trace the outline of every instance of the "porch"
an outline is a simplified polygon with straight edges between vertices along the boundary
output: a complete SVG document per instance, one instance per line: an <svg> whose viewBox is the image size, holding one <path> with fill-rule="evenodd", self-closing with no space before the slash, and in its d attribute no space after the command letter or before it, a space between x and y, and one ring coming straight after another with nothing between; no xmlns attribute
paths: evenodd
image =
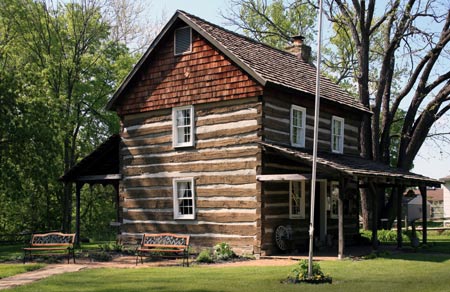
<svg viewBox="0 0 450 292"><path fill-rule="evenodd" d="M398 169L392 168L383 164L353 156L328 153L319 153L317 160L318 175L317 180L316 202L318 202L315 212L314 237L324 245L330 246L329 238L332 233L329 228L330 222L330 217L335 216L337 223L337 232L336 237L338 249L338 257L343 259L345 242L351 240L349 234L359 232L359 203L361 199L360 192L366 192L372 213L371 223L372 227L372 250L378 249L377 232L381 225L380 205L385 203L385 190L391 187L394 203L390 208L396 208L396 222L402 222L402 190L407 187L416 186L421 190L422 205L426 207L427 197L426 186L440 186L440 181ZM286 222L288 231L281 235L290 239L289 228L298 234L293 241L300 241L305 240L298 236L299 231L308 237L309 221L308 212L304 210L307 206L311 179L310 170L312 163L312 153L269 143L261 142L264 150L265 164L270 166L263 168L263 174L257 176L257 180L262 184L263 196L268 201L274 200L270 196L270 186L284 182L289 184L289 217L279 215L277 223L273 223L275 216L267 215L272 213L263 207L262 215L264 219L262 225L263 231L273 231L275 242L279 236L277 228L282 222ZM427 228L426 223L427 217L426 208L422 208L422 219L425 223L423 229L422 243L427 243ZM402 237L401 224L397 228L397 248L402 247ZM292 190L298 181L301 195L297 195ZM266 244L270 236L265 237ZM277 164L269 163L277 160ZM291 169L287 174L285 169ZM296 195L298 199L291 199ZM291 219L303 219L296 221ZM273 166L278 164L278 168Z"/></svg>

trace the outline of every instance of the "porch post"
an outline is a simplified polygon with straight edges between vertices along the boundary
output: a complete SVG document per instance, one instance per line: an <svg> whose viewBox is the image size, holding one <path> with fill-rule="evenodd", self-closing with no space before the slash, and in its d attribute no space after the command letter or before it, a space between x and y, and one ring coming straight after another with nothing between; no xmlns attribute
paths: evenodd
<svg viewBox="0 0 450 292"><path fill-rule="evenodd" d="M344 257L344 226L343 205L343 198L346 188L346 183L345 179L341 178L340 181L339 186L338 207L338 259L343 259Z"/></svg>
<svg viewBox="0 0 450 292"><path fill-rule="evenodd" d="M419 187L422 199L422 243L425 244L427 243L427 191L426 186L423 185Z"/></svg>
<svg viewBox="0 0 450 292"><path fill-rule="evenodd" d="M378 229L378 208L377 191L375 185L374 187L374 183L369 181L370 193L371 193L372 209L372 249L377 251L378 247L377 231Z"/></svg>
<svg viewBox="0 0 450 292"><path fill-rule="evenodd" d="M119 185L119 184L120 183L116 182L113 184L116 194L116 203L115 201L116 207L116 222L121 222L120 202ZM120 225L118 225L117 228L117 234L120 234Z"/></svg>
<svg viewBox="0 0 450 292"><path fill-rule="evenodd" d="M399 186L397 186L396 185L395 190L397 201L397 247L398 249L402 248L402 200L403 198L402 193L403 187Z"/></svg>
<svg viewBox="0 0 450 292"><path fill-rule="evenodd" d="M83 187L83 183L81 182L76 182L76 231L75 242L76 246L79 246L80 244L80 204L81 198L80 200L81 194L81 188Z"/></svg>

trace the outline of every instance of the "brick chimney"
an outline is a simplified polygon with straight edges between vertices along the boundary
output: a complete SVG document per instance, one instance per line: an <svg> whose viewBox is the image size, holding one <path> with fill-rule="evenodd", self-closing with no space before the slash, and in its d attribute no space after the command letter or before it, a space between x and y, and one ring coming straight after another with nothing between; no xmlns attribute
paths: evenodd
<svg viewBox="0 0 450 292"><path fill-rule="evenodd" d="M291 37L292 45L286 47L286 51L296 56L302 60L308 63L311 63L311 47L304 44L304 37L299 35Z"/></svg>

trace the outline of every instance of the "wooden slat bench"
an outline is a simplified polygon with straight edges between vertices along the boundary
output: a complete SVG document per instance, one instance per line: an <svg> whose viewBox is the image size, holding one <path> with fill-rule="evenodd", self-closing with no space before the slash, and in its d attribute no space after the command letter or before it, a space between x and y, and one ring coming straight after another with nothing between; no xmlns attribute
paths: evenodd
<svg viewBox="0 0 450 292"><path fill-rule="evenodd" d="M75 264L74 242L75 238L75 234L70 234L58 233L54 232L56 233L33 234L30 243L30 247L23 248L24 254L23 263L26 263L27 256L32 260L33 255L62 255L61 251L67 251L67 260L69 264L71 255Z"/></svg>
<svg viewBox="0 0 450 292"><path fill-rule="evenodd" d="M174 257L183 257L183 267L186 261L186 266L189 267L189 242L190 236L173 234L169 233L153 234L149 234L145 233L147 234L143 234L142 240L140 245L137 249L136 258L136 266L140 257L142 264L143 262L143 256L147 255L151 256Z"/></svg>

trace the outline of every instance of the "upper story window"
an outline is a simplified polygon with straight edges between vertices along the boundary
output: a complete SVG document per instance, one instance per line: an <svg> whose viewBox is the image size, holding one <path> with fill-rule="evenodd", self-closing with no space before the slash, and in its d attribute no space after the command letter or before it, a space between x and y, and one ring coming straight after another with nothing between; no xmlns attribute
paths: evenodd
<svg viewBox="0 0 450 292"><path fill-rule="evenodd" d="M176 147L186 147L194 145L194 106L186 106L184 107L173 108L172 110L173 146Z"/></svg>
<svg viewBox="0 0 450 292"><path fill-rule="evenodd" d="M195 201L194 182L193 178L185 178L181 179L173 179L173 188L174 210L174 219L195 219Z"/></svg>
<svg viewBox="0 0 450 292"><path fill-rule="evenodd" d="M187 27L183 27L175 30L174 35L174 49L175 55L179 55L191 52L192 48L192 36L191 29L188 25Z"/></svg>
<svg viewBox="0 0 450 292"><path fill-rule="evenodd" d="M342 155L344 148L344 119L339 117L334 116L332 117L331 128L331 148L332 152L337 153L341 153Z"/></svg>
<svg viewBox="0 0 450 292"><path fill-rule="evenodd" d="M290 181L289 200L289 215L290 219L304 219L305 217L305 184L304 182L294 181Z"/></svg>
<svg viewBox="0 0 450 292"><path fill-rule="evenodd" d="M290 115L290 137L292 146L301 147L305 147L305 143L306 121L306 109L292 104Z"/></svg>

